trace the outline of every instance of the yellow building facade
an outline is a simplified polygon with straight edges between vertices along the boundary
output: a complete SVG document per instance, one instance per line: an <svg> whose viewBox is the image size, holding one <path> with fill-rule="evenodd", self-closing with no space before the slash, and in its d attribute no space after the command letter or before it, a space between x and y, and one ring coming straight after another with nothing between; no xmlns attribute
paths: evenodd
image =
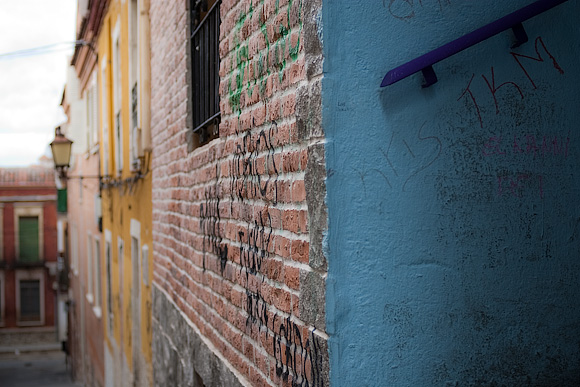
<svg viewBox="0 0 580 387"><path fill-rule="evenodd" d="M105 344L105 385L119 386L136 385L143 386L152 385L151 348L152 215L151 184L150 115L149 0L114 0L105 2L103 9L96 8L96 12L105 12L99 33L93 41L98 55L97 71L100 121L100 164L102 180L103 255L103 316Z"/></svg>

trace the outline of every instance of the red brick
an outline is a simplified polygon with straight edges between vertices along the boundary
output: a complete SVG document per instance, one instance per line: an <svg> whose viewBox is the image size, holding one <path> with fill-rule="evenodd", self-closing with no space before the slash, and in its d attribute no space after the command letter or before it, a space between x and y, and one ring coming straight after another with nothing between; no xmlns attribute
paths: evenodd
<svg viewBox="0 0 580 387"><path fill-rule="evenodd" d="M300 271L298 268L286 265L284 265L284 281L286 285L290 288L294 290L299 290L300 284Z"/></svg>
<svg viewBox="0 0 580 387"><path fill-rule="evenodd" d="M291 256L293 260L299 262L304 263L308 263L309 256L308 251L309 247L309 243L305 241L304 241L294 240L296 241L292 241L292 251Z"/></svg>
<svg viewBox="0 0 580 387"><path fill-rule="evenodd" d="M280 236L276 236L275 241L275 253L280 256L284 258L288 258L290 255L290 247L291 243L290 242L287 238Z"/></svg>
<svg viewBox="0 0 580 387"><path fill-rule="evenodd" d="M284 278L282 269L284 264L280 261L272 259L270 259L265 262L266 269L265 267L265 273L268 278L274 281L280 282L283 278Z"/></svg>

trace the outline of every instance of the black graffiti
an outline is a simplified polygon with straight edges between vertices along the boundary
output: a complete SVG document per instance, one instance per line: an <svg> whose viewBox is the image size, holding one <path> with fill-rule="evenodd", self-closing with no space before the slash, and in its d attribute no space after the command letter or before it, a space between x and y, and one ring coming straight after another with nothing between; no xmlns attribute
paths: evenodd
<svg viewBox="0 0 580 387"><path fill-rule="evenodd" d="M267 327L268 321L268 309L269 307L262 296L259 289L257 293L252 292L246 288L246 311L248 315L246 321L246 325L257 324L260 329L263 326Z"/></svg>
<svg viewBox="0 0 580 387"><path fill-rule="evenodd" d="M222 274L227 263L228 249L227 244L222 244L222 237L220 229L220 221L221 221L219 209L220 199L218 193L217 184L213 186L206 188L204 196L205 198L204 203L200 204L200 228L203 235L203 268L205 271L205 256L207 251L218 256L220 261L220 267Z"/></svg>
<svg viewBox="0 0 580 387"><path fill-rule="evenodd" d="M264 261L269 255L269 248L272 237L271 218L270 214L266 214L267 220L265 223L263 212L259 212L259 222L255 219L253 224L249 222L246 231L239 231L238 233L240 244L240 252L241 270L246 269L246 278L250 274L256 275L260 270ZM247 234L247 241L244 240Z"/></svg>
<svg viewBox="0 0 580 387"><path fill-rule="evenodd" d="M322 364L322 360L320 356L320 345L317 341L313 330L303 347L302 344L302 335L299 327L288 317L280 323L279 332L275 332L272 341L275 361L276 375L287 382L292 372L292 377L291 382L293 387L318 387L323 385L321 376ZM273 331L277 317L275 314L272 326ZM310 364L310 375L308 378L308 364Z"/></svg>
<svg viewBox="0 0 580 387"><path fill-rule="evenodd" d="M236 199L243 200L249 198L260 198L266 200L269 187L272 185L274 192L273 203L277 204L277 182L279 175L279 169L274 158L275 152L275 146L273 139L277 132L277 124L275 120L267 131L261 130L258 135L254 140L251 133L247 131L242 139L242 143L237 145L231 165L231 187L230 192L232 200ZM260 161L259 155L263 148L266 148L267 153L264 157L264 167L266 174L265 178L260 172L259 163Z"/></svg>
<svg viewBox="0 0 580 387"><path fill-rule="evenodd" d="M392 178L400 180L403 178L405 179L400 187L404 193L409 182L421 173L431 167L440 156L443 148L441 140L436 136L427 136L422 133L424 128L427 123L425 121L420 127L416 135L416 139L408 138L411 142L411 146L405 139L396 138L395 133L392 134L386 151L379 147L379 149L391 171L389 173ZM395 167L391 159L392 147L395 140L397 143L397 148L405 150L405 155L412 158L402 166ZM422 149L423 145L419 146L415 144L423 144L427 142L433 145L436 150L433 156L426 158L419 155L418 150ZM384 172L379 169L371 169L383 176L389 188L398 188Z"/></svg>
<svg viewBox="0 0 580 387"><path fill-rule="evenodd" d="M302 333L300 327L292 321L290 317L279 319L278 314L274 314L271 327L273 349L276 373L278 377L285 381L290 380L292 387L323 387L322 372L322 355L321 346L314 334L315 330L310 331L310 336L303 345ZM268 311L269 307L259 290L255 293L246 289L246 310L248 314L246 325L256 324L260 328L268 328L269 315ZM276 331L276 321L280 321L280 325Z"/></svg>
<svg viewBox="0 0 580 387"><path fill-rule="evenodd" d="M274 157L276 153L274 139L278 132L277 124L274 120L268 130L261 130L256 137L247 131L243 137L241 143L237 145L230 166L231 175L230 190L231 203L237 200L242 202L246 199L259 199L270 201L277 205L277 182L279 175L279 168ZM264 261L269 255L268 251L272 240L272 222L270 214L266 211L257 213L259 218L248 222L246 230L237 232L240 245L240 271L245 269L247 280L250 274L255 275L259 273ZM273 190L273 197L268 200L268 190Z"/></svg>
<svg viewBox="0 0 580 387"><path fill-rule="evenodd" d="M247 314L246 325L249 329L256 327L271 334L277 375L285 381L290 381L293 387L322 387L322 353L312 330L310 337L303 343L301 328L288 318L281 321L275 312L270 312L270 305L260 291L260 286L256 291L250 289L250 279L261 279L262 284L266 278L262 271L265 261L269 258L271 245L273 241L272 219L267 209L253 214L254 219L247 221L245 228L238 231L240 274L245 271L246 282L245 287L246 300L244 309ZM270 128L253 135L249 132L245 133L235 148L234 156L230 163L230 197L232 205L236 201L242 202L256 199L265 201L270 205L277 205L278 199L277 183L281 171L276 159L276 149L279 145L275 139L278 133L277 123L273 121ZM215 223L219 223L219 199L212 199L207 201L205 218L209 226L209 235L217 235L212 241L215 249L221 244L221 237Z"/></svg>
<svg viewBox="0 0 580 387"><path fill-rule="evenodd" d="M253 225L249 223L245 232L239 230L240 252L240 272L245 269L246 277L246 284L248 284L250 275L258 275L262 267L262 264L269 255L269 248L272 238L271 217L267 213L267 222L264 221L263 213L259 212L260 222L254 221ZM267 326L268 320L267 310L268 306L259 291L255 293L246 288L247 301L246 306L246 311L248 314L246 325L250 325L250 323L257 323L259 327ZM247 234L247 242L243 240ZM262 274L262 282L265 277Z"/></svg>

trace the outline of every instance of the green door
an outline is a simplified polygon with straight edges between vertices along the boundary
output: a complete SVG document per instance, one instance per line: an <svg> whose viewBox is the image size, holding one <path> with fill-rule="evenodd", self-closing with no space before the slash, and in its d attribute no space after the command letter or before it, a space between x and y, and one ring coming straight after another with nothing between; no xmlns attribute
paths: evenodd
<svg viewBox="0 0 580 387"><path fill-rule="evenodd" d="M39 220L37 216L31 217L19 217L19 237L20 255L19 260L22 262L35 262L39 260Z"/></svg>

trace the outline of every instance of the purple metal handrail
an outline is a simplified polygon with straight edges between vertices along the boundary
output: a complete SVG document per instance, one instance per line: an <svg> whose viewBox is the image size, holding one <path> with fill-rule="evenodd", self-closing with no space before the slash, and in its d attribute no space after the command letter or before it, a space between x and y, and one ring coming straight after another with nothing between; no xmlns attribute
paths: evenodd
<svg viewBox="0 0 580 387"><path fill-rule="evenodd" d="M539 0L480 28L402 65L397 67L386 74L381 84L381 87L388 86L420 71L422 71L425 78L425 83L422 87L427 87L437 82L437 78L433 69L432 65L508 29L512 29L514 33L516 40L512 47L516 47L526 42L528 38L522 24L525 21L567 1L568 0Z"/></svg>

